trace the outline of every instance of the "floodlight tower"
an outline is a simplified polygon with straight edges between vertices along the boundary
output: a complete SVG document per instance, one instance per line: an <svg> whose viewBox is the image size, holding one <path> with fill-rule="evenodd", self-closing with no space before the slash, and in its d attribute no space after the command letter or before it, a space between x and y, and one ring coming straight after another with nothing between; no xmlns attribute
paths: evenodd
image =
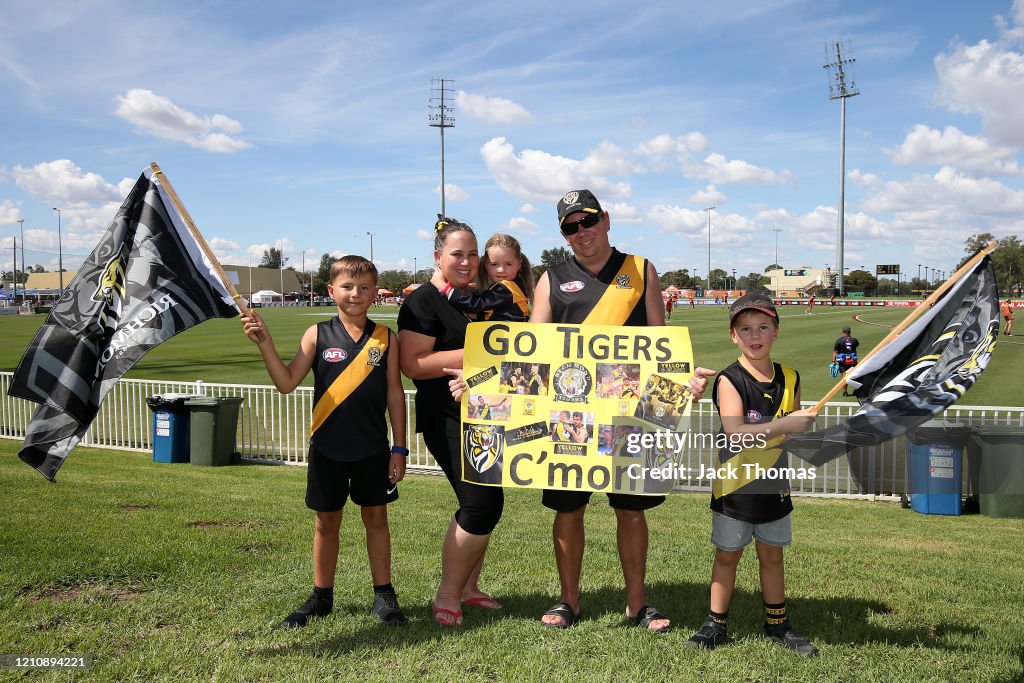
<svg viewBox="0 0 1024 683"><path fill-rule="evenodd" d="M703 209L708 215L708 285L707 289L712 289L711 278L711 212L717 208L714 205Z"/></svg>
<svg viewBox="0 0 1024 683"><path fill-rule="evenodd" d="M831 100L839 99L841 103L840 160L837 236L837 288L841 297L843 293L843 256L844 248L845 140L846 118L846 99L860 94L849 68L856 60L843 57L843 51L849 54L850 41L847 39L842 41L835 41L825 46L826 54L826 63L823 67L829 72L829 95Z"/></svg>
<svg viewBox="0 0 1024 683"><path fill-rule="evenodd" d="M445 210L445 156L444 133L445 128L454 127L454 118L450 115L453 111L450 98L453 80L444 78L434 78L432 82L429 104L428 126L440 128L441 155L440 160L440 195L441 199L440 210L441 216L446 215Z"/></svg>

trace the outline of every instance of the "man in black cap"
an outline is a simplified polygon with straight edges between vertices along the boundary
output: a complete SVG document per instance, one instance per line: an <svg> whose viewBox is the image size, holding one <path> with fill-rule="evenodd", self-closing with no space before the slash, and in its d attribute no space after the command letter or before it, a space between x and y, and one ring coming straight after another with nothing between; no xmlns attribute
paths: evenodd
<svg viewBox="0 0 1024 683"><path fill-rule="evenodd" d="M841 373L845 375L845 372L856 365L858 361L857 348L860 342L855 338L851 336L851 328L845 325L842 329L842 336L835 341L834 348L833 362L837 364ZM844 386L843 396L848 396L850 395Z"/></svg>
<svg viewBox="0 0 1024 683"><path fill-rule="evenodd" d="M655 266L642 257L622 253L612 247L609 240L610 218L591 191L582 189L566 193L557 203L557 214L562 235L573 251L573 258L549 268L537 282L531 322L644 326L663 326L665 311ZM627 597L626 615L636 626L663 633L671 627L670 619L646 602L645 585L648 533L645 511L662 503L665 496L608 494L609 503L616 513L618 550L625 580ZM556 511L553 528L555 554L561 587L560 601L544 614L541 621L552 628L567 628L580 620L580 580L584 548L584 515L590 492L544 490L542 499L545 506ZM712 371L696 368L690 386L695 401L702 397Z"/></svg>

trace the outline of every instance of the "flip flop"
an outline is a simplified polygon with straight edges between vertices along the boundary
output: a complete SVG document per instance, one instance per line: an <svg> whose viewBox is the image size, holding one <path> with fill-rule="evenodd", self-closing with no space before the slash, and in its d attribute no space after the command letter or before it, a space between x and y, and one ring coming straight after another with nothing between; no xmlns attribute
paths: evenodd
<svg viewBox="0 0 1024 683"><path fill-rule="evenodd" d="M660 629L654 629L650 627L651 623L658 620L667 620L668 617L655 608L649 605L644 605L634 617L629 617L627 608L627 617L634 626L648 630L654 633L663 633L667 632L671 629L671 625Z"/></svg>
<svg viewBox="0 0 1024 683"><path fill-rule="evenodd" d="M488 610L498 610L502 608L502 605L489 595L485 594L463 599L462 602L462 606L470 606Z"/></svg>
<svg viewBox="0 0 1024 683"><path fill-rule="evenodd" d="M432 601L431 606L432 618L438 624L447 627L459 627L463 626L461 610L456 611L443 608L437 606Z"/></svg>
<svg viewBox="0 0 1024 683"><path fill-rule="evenodd" d="M543 625L550 628L563 629L569 628L579 622L582 618L582 612L576 613L569 604L563 602L559 602L546 611L542 616L550 615L559 617L563 619L562 624L550 624L542 621Z"/></svg>

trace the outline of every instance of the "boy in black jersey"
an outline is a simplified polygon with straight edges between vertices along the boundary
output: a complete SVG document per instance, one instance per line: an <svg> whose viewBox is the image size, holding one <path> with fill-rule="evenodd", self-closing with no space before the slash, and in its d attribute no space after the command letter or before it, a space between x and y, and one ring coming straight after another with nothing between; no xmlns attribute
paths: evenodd
<svg viewBox="0 0 1024 683"><path fill-rule="evenodd" d="M737 566L746 546L754 539L759 563L760 581L766 614L765 637L806 656L814 655L818 649L795 631L785 616L783 547L792 543L789 478L779 470L788 466L788 455L779 446L788 435L808 431L816 414L810 409L799 410L800 400L799 376L796 371L773 362L769 353L778 335L779 317L770 298L754 292L736 300L730 308L730 337L742 352L739 360L718 374L711 395L721 418L721 427L731 446L720 450L718 474L714 479L711 506L713 512L712 541L716 546L711 585L710 613L698 631L687 642L687 646L709 649L728 643L727 616L735 585Z"/></svg>
<svg viewBox="0 0 1024 683"><path fill-rule="evenodd" d="M387 625L400 625L406 621L391 583L391 546L386 505L398 498L397 484L405 475L405 435L406 413L396 334L366 316L377 292L377 271L373 263L363 257L349 255L333 263L328 291L338 307L338 315L307 328L291 363L282 363L265 322L256 314L242 316L245 333L258 347L275 386L283 393L291 393L313 369L315 385L307 479L306 505L316 512L313 552L314 566L314 588L312 596L280 624L285 628L305 626L310 618L326 616L333 609L333 589L339 549L339 532L343 507L348 496L361 508L374 591L372 614ZM390 418L393 446L389 447L385 409Z"/></svg>

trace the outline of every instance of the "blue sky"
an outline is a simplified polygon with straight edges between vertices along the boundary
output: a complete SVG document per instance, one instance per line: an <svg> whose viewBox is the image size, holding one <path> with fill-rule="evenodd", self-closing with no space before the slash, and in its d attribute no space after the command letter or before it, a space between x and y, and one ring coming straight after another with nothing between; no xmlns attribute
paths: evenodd
<svg viewBox="0 0 1024 683"><path fill-rule="evenodd" d="M649 257L661 271L687 268L706 275L708 258L707 211L712 205L712 267L746 273L773 262L777 235L779 260L785 267L835 265L841 106L828 98L825 45L849 38L852 74L861 94L847 101L845 265L854 268L894 262L916 276L918 264L949 271L963 255L963 240L977 232L1024 235L1024 186L1020 164L1024 135L1024 0L844 2L816 0L626 2L219 2L131 3L106 0L4 1L0 7L0 263L10 269L11 243L23 219L28 263L57 267L57 215L50 207L60 207L65 267L73 270L95 244L133 182L151 160L159 163L222 262L245 264L271 246L282 246L292 265L313 267L324 252L370 254L382 269L424 267L432 262L431 227L439 206L439 134L427 122L432 77L453 79L455 127L446 131L447 214L472 223L482 240L497 230L517 235L531 259L563 242L557 231L553 204L567 190L588 186L611 213L614 244Z"/></svg>

